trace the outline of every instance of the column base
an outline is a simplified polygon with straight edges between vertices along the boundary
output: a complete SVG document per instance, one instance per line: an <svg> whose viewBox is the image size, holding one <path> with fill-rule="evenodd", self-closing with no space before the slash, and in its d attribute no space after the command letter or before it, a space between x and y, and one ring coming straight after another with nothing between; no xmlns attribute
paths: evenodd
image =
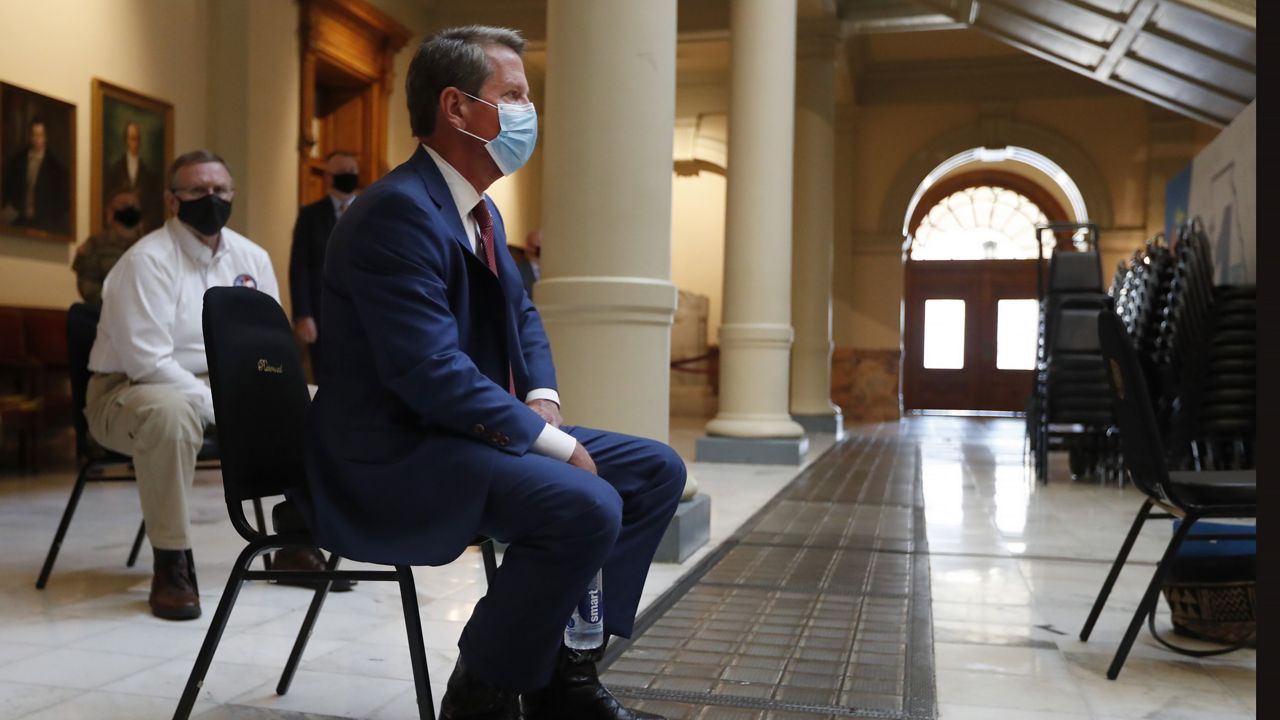
<svg viewBox="0 0 1280 720"><path fill-rule="evenodd" d="M734 463L772 465L800 465L810 445L807 437L789 438L745 438L705 436L697 439L695 456L696 462Z"/></svg>
<svg viewBox="0 0 1280 720"><path fill-rule="evenodd" d="M702 493L690 499L681 501L655 553L654 562L681 563L709 541L710 519L710 497Z"/></svg>
<svg viewBox="0 0 1280 720"><path fill-rule="evenodd" d="M813 433L834 434L837 440L843 439L844 435L843 424L843 417L841 412L837 411L833 414L793 414L792 419L805 429L806 433Z"/></svg>

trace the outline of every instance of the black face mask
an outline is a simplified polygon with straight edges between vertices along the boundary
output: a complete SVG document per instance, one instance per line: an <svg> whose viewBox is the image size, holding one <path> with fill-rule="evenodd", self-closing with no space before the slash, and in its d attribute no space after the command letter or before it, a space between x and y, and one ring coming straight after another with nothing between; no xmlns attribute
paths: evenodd
<svg viewBox="0 0 1280 720"><path fill-rule="evenodd" d="M140 210L134 206L128 206L123 208L116 210L113 215L114 220L123 227L130 229L134 228L140 221L142 217Z"/></svg>
<svg viewBox="0 0 1280 720"><path fill-rule="evenodd" d="M351 193L357 188L359 179L358 174L354 173L333 174L333 188L339 192L346 193Z"/></svg>
<svg viewBox="0 0 1280 720"><path fill-rule="evenodd" d="M177 216L183 222L189 225L205 237L211 237L218 234L225 225L231 212L231 202L215 195L211 194L195 200L181 200Z"/></svg>

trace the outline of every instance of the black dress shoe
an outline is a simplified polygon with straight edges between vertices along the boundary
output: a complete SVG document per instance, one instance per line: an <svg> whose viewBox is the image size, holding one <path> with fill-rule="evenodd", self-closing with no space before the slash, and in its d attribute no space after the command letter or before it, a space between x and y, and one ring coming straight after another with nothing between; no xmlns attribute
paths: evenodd
<svg viewBox="0 0 1280 720"><path fill-rule="evenodd" d="M470 675L465 667L460 655L447 684L446 691L441 702L440 720L520 720L520 711L518 695L515 691L490 686Z"/></svg>
<svg viewBox="0 0 1280 720"><path fill-rule="evenodd" d="M320 550L313 548L289 547L276 551L273 556L272 570L284 570L317 572L326 570L325 560ZM353 589L358 581L347 579L336 579L330 582L329 592L346 592ZM318 583L306 580L275 580L277 584L317 589Z"/></svg>
<svg viewBox="0 0 1280 720"><path fill-rule="evenodd" d="M573 650L562 646L557 659L557 665L551 682L547 687L520 696L524 720L667 720L662 716L626 708L599 682L596 664L604 655L604 647L583 651Z"/></svg>

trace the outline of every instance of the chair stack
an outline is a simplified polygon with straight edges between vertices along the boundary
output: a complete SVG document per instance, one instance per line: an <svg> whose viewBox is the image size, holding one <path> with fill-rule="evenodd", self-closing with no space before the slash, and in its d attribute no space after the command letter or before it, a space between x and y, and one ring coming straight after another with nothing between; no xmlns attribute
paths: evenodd
<svg viewBox="0 0 1280 720"><path fill-rule="evenodd" d="M1178 228L1178 240L1173 253L1175 260L1155 355L1160 381L1156 410L1168 423L1170 462L1176 467L1203 470L1245 469L1253 467L1253 449L1256 433L1256 285L1213 285L1212 259L1202 224L1196 219Z"/></svg>
<svg viewBox="0 0 1280 720"><path fill-rule="evenodd" d="M1100 257L1095 249L1079 252L1055 250L1050 260L1047 285L1041 301L1040 338L1031 411L1034 415L1032 446L1035 453L1037 476L1042 483L1048 481L1048 455L1051 450L1068 450L1072 476L1098 475L1117 476L1116 445L1112 437L1113 415L1098 339L1096 320L1098 310L1114 308L1113 298L1102 290Z"/></svg>
<svg viewBox="0 0 1280 720"><path fill-rule="evenodd" d="M1157 372L1157 345L1168 299L1174 264L1172 255L1161 234L1157 234L1145 247L1134 254L1127 264L1121 264L1109 293L1114 299L1117 314L1122 320L1134 346L1140 364L1149 384L1148 389L1152 398L1160 395ZM1167 433L1167 423L1161 431Z"/></svg>

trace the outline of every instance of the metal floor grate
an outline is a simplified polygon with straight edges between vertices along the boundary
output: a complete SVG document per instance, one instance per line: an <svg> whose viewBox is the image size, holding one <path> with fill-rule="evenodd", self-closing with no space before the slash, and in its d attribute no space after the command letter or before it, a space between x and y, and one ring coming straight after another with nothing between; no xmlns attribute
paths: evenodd
<svg viewBox="0 0 1280 720"><path fill-rule="evenodd" d="M857 437L834 446L639 619L636 637L610 648L603 680L616 693L638 707L677 720L808 720L851 717L928 720L936 717L927 557L922 554L926 546L915 443L894 438Z"/></svg>

